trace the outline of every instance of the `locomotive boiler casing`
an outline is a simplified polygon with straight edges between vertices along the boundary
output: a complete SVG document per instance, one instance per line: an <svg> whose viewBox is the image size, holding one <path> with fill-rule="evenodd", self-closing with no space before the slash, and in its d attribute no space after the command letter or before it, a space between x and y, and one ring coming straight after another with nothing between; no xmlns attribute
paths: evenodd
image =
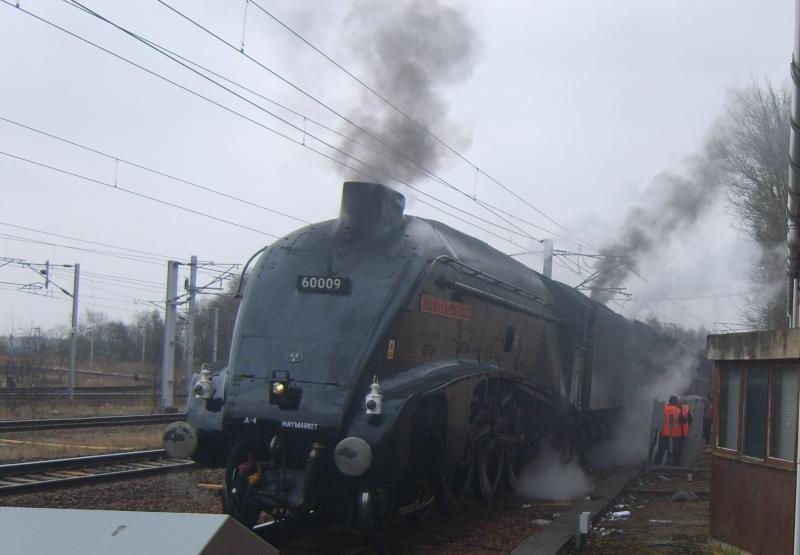
<svg viewBox="0 0 800 555"><path fill-rule="evenodd" d="M476 403L494 395L513 411L515 421L499 434L507 442L522 437L529 446L548 435L585 433L572 425L581 411L613 412L624 404L624 382L632 353L625 334L631 323L572 289L544 277L480 241L440 223L403 215L404 196L378 184L349 182L344 185L340 218L307 226L276 241L264 251L249 276L237 318L228 366L213 375L210 399L190 397L187 420L198 432L197 460L221 462L233 445L247 445L252 457L282 471L262 480L256 495L268 509L274 505L291 512L345 506L364 483L393 483L419 472L420 461L440 469L457 464L477 435L496 432L498 423L476 415ZM376 376L381 394L380 414L371 413L365 404ZM351 457L351 469L370 459L360 475L346 475L336 457ZM344 438L357 438L340 453L335 452Z"/></svg>

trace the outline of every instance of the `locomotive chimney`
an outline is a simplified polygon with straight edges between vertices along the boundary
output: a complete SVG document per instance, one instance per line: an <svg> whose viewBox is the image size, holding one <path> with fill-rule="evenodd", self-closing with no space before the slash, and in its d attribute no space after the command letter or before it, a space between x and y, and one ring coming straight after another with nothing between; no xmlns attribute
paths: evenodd
<svg viewBox="0 0 800 555"><path fill-rule="evenodd" d="M343 189L339 220L337 229L345 234L348 238L385 233L402 221L405 204L405 197L400 193L378 183L356 182L343 183Z"/></svg>

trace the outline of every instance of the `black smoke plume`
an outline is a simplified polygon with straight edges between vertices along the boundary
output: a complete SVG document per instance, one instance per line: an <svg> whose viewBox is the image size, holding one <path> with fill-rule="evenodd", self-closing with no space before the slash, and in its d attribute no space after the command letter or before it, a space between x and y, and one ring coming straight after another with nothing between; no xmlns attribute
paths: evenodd
<svg viewBox="0 0 800 555"><path fill-rule="evenodd" d="M347 128L346 134L369 148L344 140L339 147L370 166L366 167L342 156L342 161L387 184L399 180L409 183L419 178L419 165L434 172L440 165L447 150L413 121L417 122L456 148L465 148L469 143L468 136L458 124L448 119L448 105L442 94L444 89L469 77L480 49L476 31L463 13L439 0L390 3L358 2L347 20L349 54L358 67L356 73L369 85L411 118L406 117L365 89L359 107L348 116L367 132ZM364 178L344 167L345 178Z"/></svg>
<svg viewBox="0 0 800 555"><path fill-rule="evenodd" d="M600 254L606 257L594 267L597 277L592 284L592 298L605 303L614 297L614 288L619 288L636 268L637 264L655 252L666 249L673 237L685 231L701 217L718 196L718 191L722 182L719 167L710 156L690 161L684 176L669 171L656 176L639 204L628 209L620 232L614 241L600 250Z"/></svg>

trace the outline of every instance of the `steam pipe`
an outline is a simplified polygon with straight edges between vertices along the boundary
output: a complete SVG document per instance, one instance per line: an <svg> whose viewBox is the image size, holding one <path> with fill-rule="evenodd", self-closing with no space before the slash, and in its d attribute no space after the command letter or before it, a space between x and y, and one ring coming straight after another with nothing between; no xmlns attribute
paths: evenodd
<svg viewBox="0 0 800 555"><path fill-rule="evenodd" d="M797 326L797 284L800 277L800 215L797 210L800 206L800 164L800 108L800 0L795 0L795 27L791 73L794 86L792 90L792 107L790 117L791 126L790 137L788 199L787 205L788 223L787 245L789 254L788 263L788 268L793 288L792 293L793 304L792 309L792 326ZM800 408L798 408L797 437L795 460L795 501L793 547L793 555L800 555Z"/></svg>

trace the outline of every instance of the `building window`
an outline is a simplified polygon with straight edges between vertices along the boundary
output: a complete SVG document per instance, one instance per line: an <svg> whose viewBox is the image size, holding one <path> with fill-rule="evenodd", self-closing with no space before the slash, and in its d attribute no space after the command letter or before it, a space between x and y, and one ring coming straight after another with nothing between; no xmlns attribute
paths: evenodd
<svg viewBox="0 0 800 555"><path fill-rule="evenodd" d="M736 450L738 446L739 414L741 370L737 368L724 369L720 374L719 424L718 435L718 447Z"/></svg>
<svg viewBox="0 0 800 555"><path fill-rule="evenodd" d="M746 375L745 398L745 412L743 453L748 456L763 459L766 454L766 436L769 394L768 396L768 369L763 367L748 368Z"/></svg>
<svg viewBox="0 0 800 555"><path fill-rule="evenodd" d="M797 437L798 391L798 368L776 368L773 372L772 397L772 423L770 453L772 457L788 460L794 460L795 444Z"/></svg>

